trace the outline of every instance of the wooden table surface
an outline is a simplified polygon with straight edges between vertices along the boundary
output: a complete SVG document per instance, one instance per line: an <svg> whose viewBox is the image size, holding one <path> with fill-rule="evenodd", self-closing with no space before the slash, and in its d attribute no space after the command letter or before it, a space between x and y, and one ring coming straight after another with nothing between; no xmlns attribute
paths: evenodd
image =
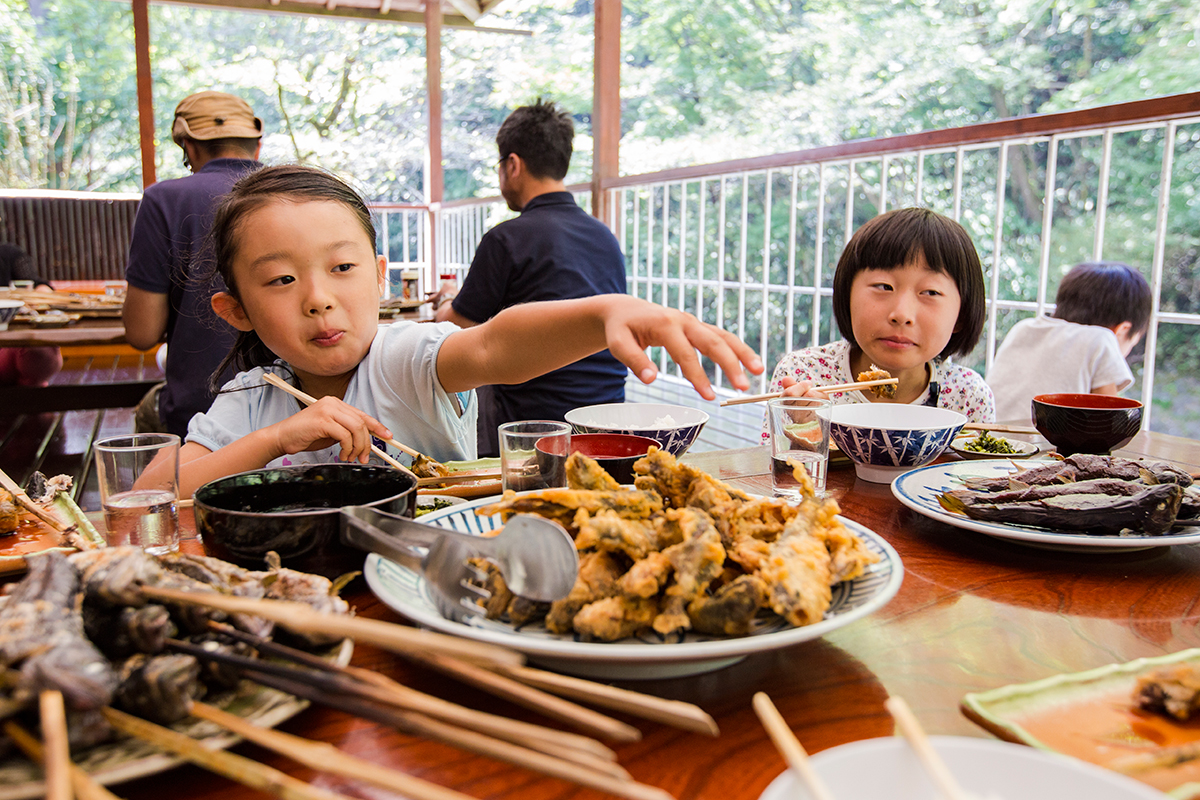
<svg viewBox="0 0 1200 800"><path fill-rule="evenodd" d="M899 551L906 575L898 595L880 611L817 640L758 655L713 673L678 679L622 682L628 688L699 704L716 718L722 731L716 739L630 718L645 734L639 743L617 746L621 763L639 780L662 788L681 800L754 800L785 767L751 710L751 696L767 690L810 753L864 738L891 736L894 726L882 703L890 693L905 697L929 733L990 737L958 711L963 694L1200 645L1196 629L1200 591L1200 546L1175 546L1121 554L1046 551L966 531L918 516L896 502L888 486L859 482L850 468L832 469L828 484L846 516L878 532ZM481 798L504 799L598 798L603 795L333 711L312 707L281 727ZM417 688L475 707L536 721L537 717L368 646L359 646L352 660ZM262 796L189 766L116 787L118 795L134 800L238 799ZM689 461L749 491L770 492L767 453L763 447L692 455ZM1123 453L1170 458L1200 471L1200 442L1143 432ZM242 746L239 751L321 786L364 798L389 797L388 793L316 773L254 747ZM348 596L360 615L396 621L400 618L363 589Z"/></svg>

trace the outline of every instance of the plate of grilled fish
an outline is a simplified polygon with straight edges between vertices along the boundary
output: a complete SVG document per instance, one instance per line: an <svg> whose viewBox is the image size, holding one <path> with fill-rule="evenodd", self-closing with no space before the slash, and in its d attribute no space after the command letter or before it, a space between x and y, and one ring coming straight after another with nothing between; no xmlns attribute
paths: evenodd
<svg viewBox="0 0 1200 800"><path fill-rule="evenodd" d="M938 463L899 475L892 483L892 493L903 504L921 515L964 529L1047 549L1127 551L1200 542L1200 486L1195 485L1190 474L1164 462L1134 460L1111 456L1077 454L1066 458L1024 462L1020 466L1007 459Z"/></svg>
<svg viewBox="0 0 1200 800"><path fill-rule="evenodd" d="M863 526L839 516L835 500L808 495L800 504L748 495L656 449L635 464L635 484L620 486L590 459L575 453L567 460L568 488L506 494L500 498L486 498L427 514L423 522L483 537L499 529L512 513L535 513L560 522L574 538L580 557L580 575L570 595L553 603L535 603L509 593L498 571L478 563L488 596L480 613L456 622L443 616L419 573L373 554L363 569L370 587L382 601L414 622L440 631L515 648L545 667L579 675L614 679L667 678L713 671L749 656L817 638L881 609L897 593L904 573L898 554L884 539Z"/></svg>

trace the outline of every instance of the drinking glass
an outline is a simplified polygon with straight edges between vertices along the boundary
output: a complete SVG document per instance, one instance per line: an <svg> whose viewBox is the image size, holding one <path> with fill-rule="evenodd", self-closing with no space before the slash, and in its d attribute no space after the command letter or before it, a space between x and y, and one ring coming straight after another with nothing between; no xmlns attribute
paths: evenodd
<svg viewBox="0 0 1200 800"><path fill-rule="evenodd" d="M158 555L179 550L179 536L177 514L178 461L180 441L177 435L153 433L116 436L100 440L95 446L98 478L109 546L135 545L152 554Z"/></svg>
<svg viewBox="0 0 1200 800"><path fill-rule="evenodd" d="M525 491L566 486L565 462L570 451L571 426L567 423L552 421L519 421L499 425L499 446L501 457L501 477L503 490Z"/></svg>
<svg viewBox="0 0 1200 800"><path fill-rule="evenodd" d="M801 485L794 475L794 468L799 464L807 470L817 495L825 492L829 453L831 400L806 397L785 397L769 400L768 414L772 453L772 481L775 495L795 499L802 497Z"/></svg>

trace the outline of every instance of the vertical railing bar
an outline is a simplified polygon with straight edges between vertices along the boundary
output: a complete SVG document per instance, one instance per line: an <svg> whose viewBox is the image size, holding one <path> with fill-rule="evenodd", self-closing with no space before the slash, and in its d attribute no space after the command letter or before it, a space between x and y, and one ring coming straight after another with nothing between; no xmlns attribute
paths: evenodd
<svg viewBox="0 0 1200 800"><path fill-rule="evenodd" d="M1049 141L1044 196L1043 223L1038 282L1037 307L1038 316L1043 314L1045 309L1050 255L1056 176L1058 139L1057 135L1052 135Z"/></svg>
<svg viewBox="0 0 1200 800"><path fill-rule="evenodd" d="M661 285L660 294L660 304L669 308L669 239L669 221L670 183L664 183L663 190L662 223L661 227L662 233ZM659 366L660 372L665 373L667 368L667 353L665 348L660 348L659 354L660 360ZM677 365L677 374L682 374Z"/></svg>
<svg viewBox="0 0 1200 800"><path fill-rule="evenodd" d="M856 174L856 163L852 160L847 163L848 172L846 208L844 226L844 241L849 242L853 232L854 185Z"/></svg>
<svg viewBox="0 0 1200 800"><path fill-rule="evenodd" d="M923 191L924 165L925 155L923 151L917 152L917 169L915 193L914 205L918 207L923 206Z"/></svg>
<svg viewBox="0 0 1200 800"><path fill-rule="evenodd" d="M772 226L772 169L766 169L763 247L762 291L760 335L760 356L764 364L770 363L769 355L768 336L770 324L770 249ZM759 379L760 391L765 391L765 386L769 376L765 372Z"/></svg>
<svg viewBox="0 0 1200 800"><path fill-rule="evenodd" d="M401 214L402 241L403 243L403 262L408 263L412 245L410 241L409 214L407 211Z"/></svg>
<svg viewBox="0 0 1200 800"><path fill-rule="evenodd" d="M996 211L994 225L992 265L992 272L989 295L992 301L988 310L988 324L985 360L985 375L989 372L995 352L998 309L996 303L999 293L1000 274L1002 261L1003 227L1006 186L1008 153L1009 145L1006 141L999 146L996 187Z"/></svg>
<svg viewBox="0 0 1200 800"><path fill-rule="evenodd" d="M1093 261L1098 261L1102 259L1105 232L1113 138L1113 133L1110 128L1104 132L1101 163L1100 168L1095 237L1093 249Z"/></svg>
<svg viewBox="0 0 1200 800"><path fill-rule="evenodd" d="M680 219L678 239L679 256L677 269L678 285L678 295L677 310L684 311L686 306L685 299L686 277L685 272L686 260L685 256L686 250L687 220L687 196L688 190L687 181L680 181L680 202L679 215Z"/></svg>
<svg viewBox="0 0 1200 800"><path fill-rule="evenodd" d="M1142 396L1144 411L1144 429L1151 429L1151 417L1159 321L1158 317L1161 309L1161 295L1172 178L1173 162L1177 124L1173 120L1165 126L1163 147L1163 161L1158 200L1154 250L1150 283L1152 300L1151 319L1145 337L1145 347Z"/></svg>
<svg viewBox="0 0 1200 800"><path fill-rule="evenodd" d="M957 222L961 220L962 191L963 179L963 165L965 158L965 149L960 145L955 152L955 168L953 192L953 219Z"/></svg>
<svg viewBox="0 0 1200 800"><path fill-rule="evenodd" d="M795 291L795 279L797 238L797 203L799 174L798 167L793 166L791 172L791 179L789 221L789 233L786 306L786 328L784 344L784 351L789 353L794 347L795 322L794 315Z"/></svg>
<svg viewBox="0 0 1200 800"><path fill-rule="evenodd" d="M748 207L749 203L748 184L749 173L742 172L742 189L740 219L738 271L739 275L738 298L738 336L743 339L748 335L745 321L748 241Z"/></svg>
<svg viewBox="0 0 1200 800"><path fill-rule="evenodd" d="M655 225L654 224L654 207L657 185L650 185L646 206L646 241L645 245L646 253L645 273L646 291L646 299L654 303L654 275L653 266Z"/></svg>
<svg viewBox="0 0 1200 800"><path fill-rule="evenodd" d="M717 327L725 329L724 308L724 298L726 234L726 176L721 174L719 191L718 240L717 309ZM715 383L719 386L721 382L721 369L718 364L715 370L716 379Z"/></svg>
<svg viewBox="0 0 1200 800"><path fill-rule="evenodd" d="M695 313L698 319L704 320L703 298L705 274L706 270L705 265L706 208L707 178L701 178L700 182L698 199L699 211L697 237L698 242L697 257L698 270L697 275L697 288L696 309Z"/></svg>
<svg viewBox="0 0 1200 800"><path fill-rule="evenodd" d="M879 213L882 214L887 211L888 201L888 180L889 156L885 154L881 158L880 196Z"/></svg>
<svg viewBox="0 0 1200 800"><path fill-rule="evenodd" d="M813 323L809 346L815 346L819 344L820 337L821 311L820 303L824 253L825 201L826 175L825 162L819 162L818 174L817 225L815 247L815 259L813 273L813 295L812 300L813 308L812 317Z"/></svg>
<svg viewBox="0 0 1200 800"><path fill-rule="evenodd" d="M633 281L633 296L639 297L640 271L640 199L645 187L641 187L632 191L633 196L632 222L633 226L633 249L631 263L631 273Z"/></svg>
<svg viewBox="0 0 1200 800"><path fill-rule="evenodd" d="M391 299L391 262L392 264L389 230L389 221L390 213L386 209L381 212L381 222L380 227L382 238L382 245L381 252L385 259L385 268L386 272L385 277L383 295L384 299Z"/></svg>

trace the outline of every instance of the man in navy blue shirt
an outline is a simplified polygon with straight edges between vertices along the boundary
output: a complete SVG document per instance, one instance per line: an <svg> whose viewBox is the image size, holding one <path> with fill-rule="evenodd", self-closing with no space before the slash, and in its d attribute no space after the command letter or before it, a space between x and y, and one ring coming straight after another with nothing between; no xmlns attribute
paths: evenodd
<svg viewBox="0 0 1200 800"><path fill-rule="evenodd" d="M497 135L500 192L512 210L521 212L517 218L499 224L483 236L459 293L437 297L436 318L466 327L482 323L505 308L524 302L566 299L626 291L624 258L617 239L603 223L583 211L563 185L573 150L574 125L569 115L541 99L533 105L518 108L504 121ZM539 419L562 420L567 411L583 405L623 402L626 368L606 350L522 384L492 387L491 415L481 399L478 442L480 455L497 455L497 426L509 421Z"/></svg>
<svg viewBox="0 0 1200 800"><path fill-rule="evenodd" d="M165 339L168 344L164 383L152 390L138 407L135 424L139 431L164 431L184 436L192 415L208 410L214 396L209 390L210 376L233 345L236 331L213 313L210 304L212 293L226 289L212 272L212 250L208 238L215 206L237 179L261 166L258 161L263 125L245 101L227 93L204 91L186 98L177 105L171 138L184 150L184 163L194 174L188 177L160 182L146 188L135 218L126 273L128 288L123 313L127 341L138 349L149 349Z"/></svg>

